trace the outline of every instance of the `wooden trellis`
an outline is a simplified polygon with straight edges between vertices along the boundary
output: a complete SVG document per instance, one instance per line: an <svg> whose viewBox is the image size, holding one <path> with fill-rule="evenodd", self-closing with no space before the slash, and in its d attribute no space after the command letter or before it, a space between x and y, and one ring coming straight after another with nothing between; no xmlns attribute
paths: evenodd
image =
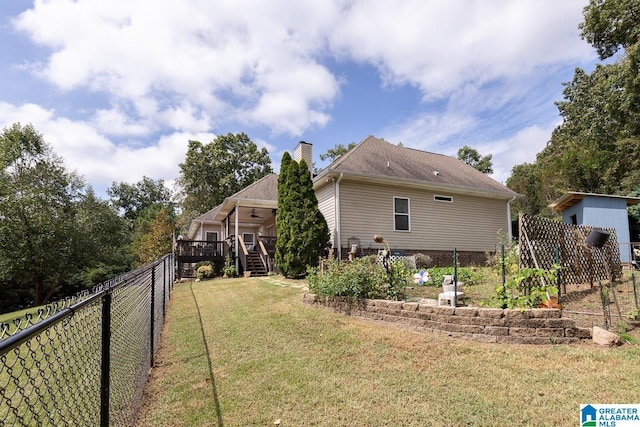
<svg viewBox="0 0 640 427"><path fill-rule="evenodd" d="M586 244L585 240L594 227L567 224L549 219L521 214L519 218L519 262L521 268L534 268L551 269L558 259L561 267L561 281L563 285L593 283L600 280L619 280L622 276L622 269L620 261L620 253L614 228L597 228L610 233L609 239L602 248L596 248Z"/></svg>

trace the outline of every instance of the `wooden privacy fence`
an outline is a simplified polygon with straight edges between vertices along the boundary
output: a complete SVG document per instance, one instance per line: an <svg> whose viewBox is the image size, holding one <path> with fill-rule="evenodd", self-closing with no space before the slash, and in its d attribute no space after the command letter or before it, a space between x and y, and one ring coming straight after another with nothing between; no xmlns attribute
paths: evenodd
<svg viewBox="0 0 640 427"><path fill-rule="evenodd" d="M521 268L534 268L551 269L555 263L561 266L560 274L562 287L561 292L566 293L566 285L575 284L593 283L600 280L618 280L622 278L622 268L620 260L620 254L615 229L611 228L596 228L609 233L609 237L603 247L599 248L587 244L586 240L592 230L597 227L568 224L562 223L554 220L521 214L519 218L519 262Z"/></svg>

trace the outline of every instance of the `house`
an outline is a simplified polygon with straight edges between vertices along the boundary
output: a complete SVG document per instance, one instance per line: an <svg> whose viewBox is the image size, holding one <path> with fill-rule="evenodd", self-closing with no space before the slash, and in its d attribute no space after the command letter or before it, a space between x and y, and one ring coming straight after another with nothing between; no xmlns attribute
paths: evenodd
<svg viewBox="0 0 640 427"><path fill-rule="evenodd" d="M177 241L177 256L179 276L185 273L184 266L190 266L201 261L210 261L217 265L219 270L228 255L233 258L237 272L250 271L254 274L265 274L273 269L275 249L275 213L277 209L277 175L272 173L264 177L231 196L225 198L222 203L192 221L185 240ZM186 273L190 273L188 267Z"/></svg>
<svg viewBox="0 0 640 427"><path fill-rule="evenodd" d="M549 205L553 210L562 214L563 222L569 224L608 228L614 228L620 249L620 262L625 263L630 263L632 259L631 253L632 245L630 241L630 232L627 208L640 202L640 198L579 192L568 192Z"/></svg>
<svg viewBox="0 0 640 427"><path fill-rule="evenodd" d="M318 199L320 209L327 221L332 235L332 245L341 257L357 243L365 254L381 246L373 241L374 234L382 235L391 248L401 254L422 252L437 257L445 254L446 263L450 262L453 248L466 255L464 262L485 262L485 253L495 251L499 232L509 237L511 233L510 202L520 195L456 158L395 145L370 135L348 152L336 160L314 178L314 189Z"/></svg>
<svg viewBox="0 0 640 427"><path fill-rule="evenodd" d="M511 236L510 202L520 195L456 158L395 145L374 137L369 136L314 177L313 184L320 210L328 223L334 257L347 258L349 251L356 255L377 252L381 245L372 241L375 234L381 234L396 254L427 253L449 265L453 249L457 249L461 255L461 262L484 263L486 253L495 251L500 233ZM277 210L277 175L271 174L230 197L207 213L193 220L188 235L191 242L226 241L229 248L226 253L236 253L235 248L239 248L236 264L239 270L256 267L248 265L251 249L258 252L267 271L273 268L272 249L276 243L275 214ZM293 158L297 161L304 159L312 170L312 145L301 141L295 148Z"/></svg>

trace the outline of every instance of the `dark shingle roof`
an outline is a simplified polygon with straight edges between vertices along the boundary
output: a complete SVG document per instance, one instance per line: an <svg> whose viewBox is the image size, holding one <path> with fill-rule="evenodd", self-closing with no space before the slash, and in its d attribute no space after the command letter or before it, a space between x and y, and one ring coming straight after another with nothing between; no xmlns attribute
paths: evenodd
<svg viewBox="0 0 640 427"><path fill-rule="evenodd" d="M343 172L367 176L386 177L393 180L421 182L446 187L453 187L465 190L498 194L511 197L519 195L493 179L461 161L455 158L443 155L395 145L370 135L351 150L328 166L327 171Z"/></svg>
<svg viewBox="0 0 640 427"><path fill-rule="evenodd" d="M262 178L229 197L229 199L241 199L264 200L277 200L277 192L278 174L272 173Z"/></svg>

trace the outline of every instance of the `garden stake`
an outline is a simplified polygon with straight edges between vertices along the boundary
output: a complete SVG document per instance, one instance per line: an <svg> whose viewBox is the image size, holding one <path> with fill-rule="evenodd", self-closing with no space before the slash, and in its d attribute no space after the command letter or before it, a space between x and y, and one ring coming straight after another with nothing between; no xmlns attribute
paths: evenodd
<svg viewBox="0 0 640 427"><path fill-rule="evenodd" d="M638 309L638 298L636 284L635 273L632 272L631 277L633 286L634 296L634 300L636 309Z"/></svg>
<svg viewBox="0 0 640 427"><path fill-rule="evenodd" d="M602 282L600 280L599 285L600 293L603 310L604 323L605 329L609 330L610 320L610 311L608 302L608 298L604 293L604 289L602 285Z"/></svg>
<svg viewBox="0 0 640 427"><path fill-rule="evenodd" d="M457 250L458 249L454 248L453 256L454 266L454 279L453 277L454 283L454 307L457 307L457 256Z"/></svg>
<svg viewBox="0 0 640 427"><path fill-rule="evenodd" d="M505 259L505 255L504 244L501 245L501 250L502 270L502 278L503 294L506 294L506 272Z"/></svg>

